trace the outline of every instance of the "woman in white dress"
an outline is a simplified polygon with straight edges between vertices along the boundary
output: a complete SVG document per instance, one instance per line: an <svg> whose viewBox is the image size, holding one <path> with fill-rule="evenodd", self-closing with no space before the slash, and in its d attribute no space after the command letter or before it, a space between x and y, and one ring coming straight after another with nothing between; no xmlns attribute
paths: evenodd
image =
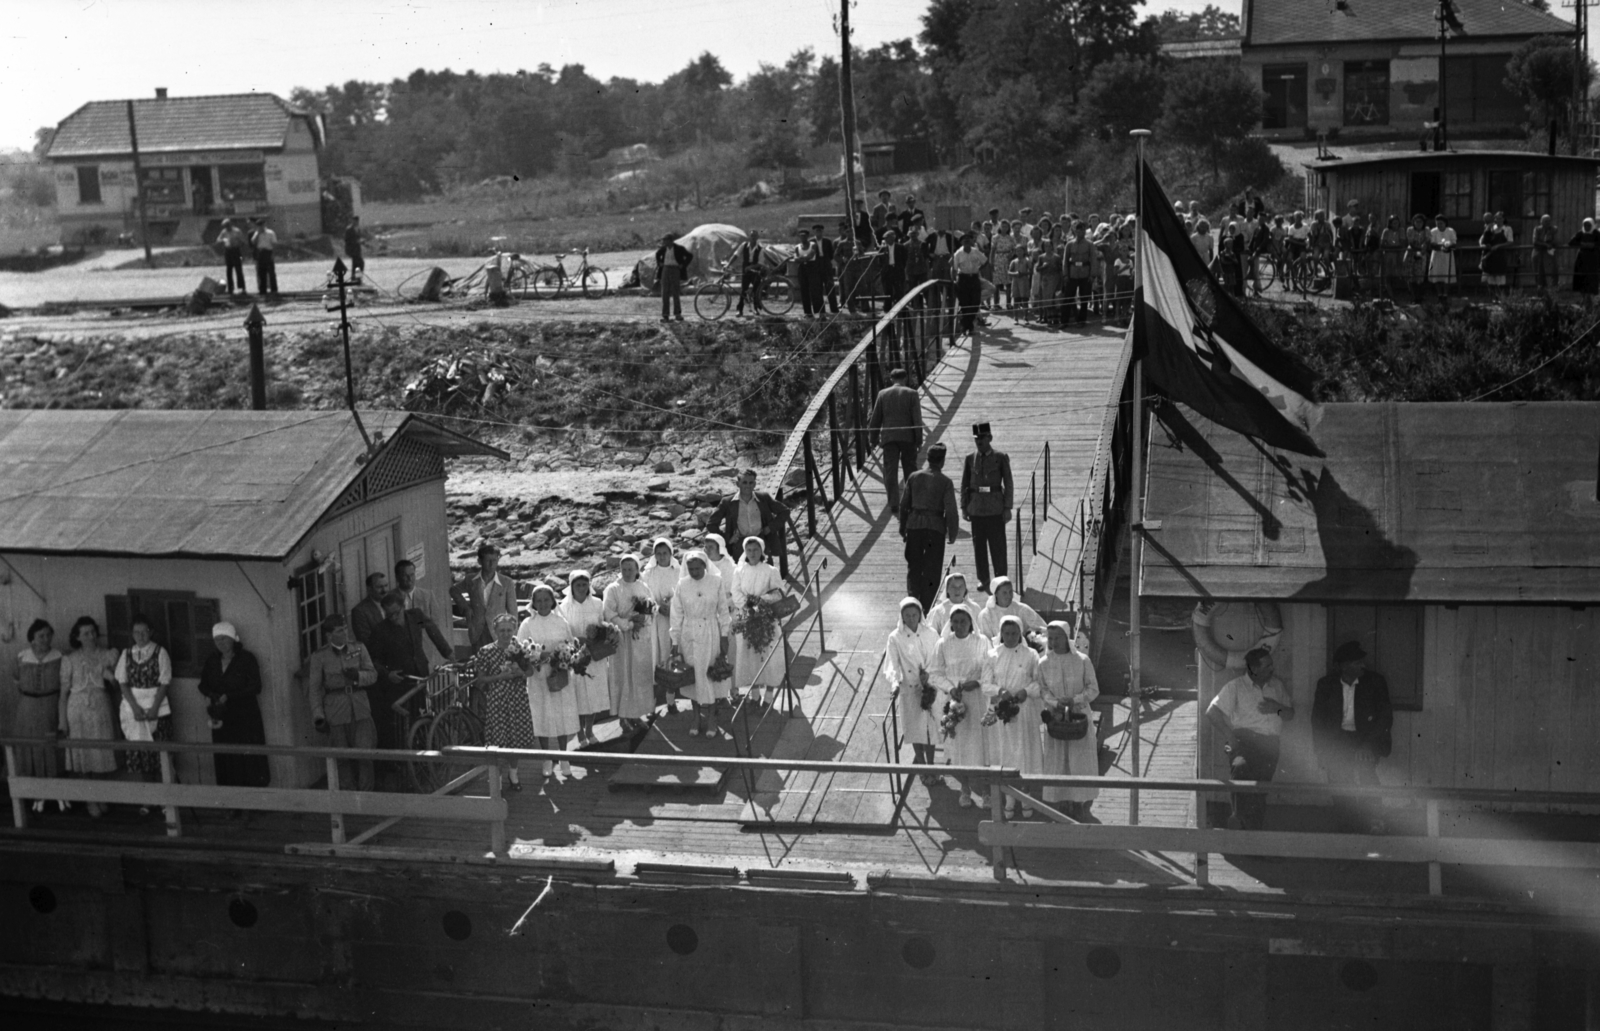
<svg viewBox="0 0 1600 1031"><path fill-rule="evenodd" d="M710 571L721 576L731 619L733 613L732 604L732 590L735 579L736 565L734 561L727 553L726 541L719 533L707 532L702 540L702 548L707 554Z"/></svg>
<svg viewBox="0 0 1600 1031"><path fill-rule="evenodd" d="M762 690L763 697L752 697L751 701L771 705L774 688L783 683L785 678L784 656L776 653L785 643L781 620L774 632L772 640L765 649L759 650L750 645L743 634L735 634L736 642L734 654L735 681L753 693ZM782 600L784 585L777 569L766 561L763 543L759 537L750 536L743 542L744 554L735 569L732 587L732 611L736 614L742 613L752 598L770 603Z"/></svg>
<svg viewBox="0 0 1600 1031"><path fill-rule="evenodd" d="M1069 741L1052 738L1040 724L1043 772L1098 777L1098 741L1091 704L1099 695L1096 673L1089 659L1074 647L1071 627L1065 621L1052 621L1048 626L1048 650L1038 665L1043 706L1061 706L1089 717L1089 730L1083 738ZM1099 789L1046 786L1043 790L1043 801L1064 803L1065 814L1079 820L1087 817Z"/></svg>
<svg viewBox="0 0 1600 1031"><path fill-rule="evenodd" d="M1005 694L1020 702L1019 714L1008 722L997 722L989 728L986 744L990 764L1016 768L1024 773L1044 772L1040 734L1042 705L1040 701L1039 662L1034 652L1024 643L1022 621L1014 615L1006 615L1000 622L998 639L990 650L988 658L993 680L983 685L990 702L996 701ZM1017 802L1008 796L1006 810L1009 815L1016 811Z"/></svg>
<svg viewBox="0 0 1600 1031"><path fill-rule="evenodd" d="M580 723L579 742L594 741L593 726L597 717L609 712L611 702L609 687L609 658L590 661L585 674L572 673L571 681L576 692ZM567 597L558 605L557 612L567 623L575 641L584 643L589 627L606 622L604 602L593 594L590 572L579 568L569 575Z"/></svg>
<svg viewBox="0 0 1600 1031"><path fill-rule="evenodd" d="M957 608L964 609L971 617L973 630L977 628L983 607L970 595L966 578L963 572L953 571L946 575L943 583L942 598L928 615L928 624L942 636L948 636L951 613Z"/></svg>
<svg viewBox="0 0 1600 1031"><path fill-rule="evenodd" d="M640 579L642 564L637 555L623 555L619 563L620 578L606 587L603 599L603 615L605 620L617 628L621 636L618 652L609 662L608 684L610 710L630 728L653 711L655 654L654 616L636 612L636 601L651 599L651 591Z"/></svg>
<svg viewBox="0 0 1600 1031"><path fill-rule="evenodd" d="M707 714L719 696L727 697L728 681L712 681L707 674L708 667L718 658L726 658L728 649L729 621L720 577L709 570L709 560L703 551L697 549L689 552L684 561L684 572L679 581L672 600L670 633L672 654L693 670L695 679L689 690L694 707L696 726L689 731L691 736L722 737L720 726L713 719L708 729Z"/></svg>
<svg viewBox="0 0 1600 1031"><path fill-rule="evenodd" d="M532 653L537 665L527 677L526 686L534 734L538 737L543 749L565 750L568 736L576 734L580 727L577 692L572 683L573 676L564 688L552 690L548 682L550 656L556 651L573 643L571 631L567 621L555 612L557 602L554 591L546 584L536 582L531 599L533 612L523 620L516 633L517 638L529 645L538 646ZM543 763L543 775L548 778L556 771L552 760ZM564 778L570 775L570 763L564 760L560 763L559 774Z"/></svg>
<svg viewBox="0 0 1600 1031"><path fill-rule="evenodd" d="M1032 607L1015 598L1014 588L1009 577L1001 576L991 580L991 596L979 618L978 630L992 641L998 640L1000 623L1007 616L1016 617L1022 625L1025 638L1030 634L1042 634L1045 628L1045 622Z"/></svg>
<svg viewBox="0 0 1600 1031"><path fill-rule="evenodd" d="M1434 227L1428 231L1428 244L1430 252L1428 266L1428 282L1434 283L1442 298L1448 291L1449 287L1457 281L1456 247L1457 237L1456 231L1448 227L1444 215L1437 215Z"/></svg>
<svg viewBox="0 0 1600 1031"><path fill-rule="evenodd" d="M884 672L893 696L897 699L901 733L914 749L913 765L932 765L939 736L940 707L934 677L939 636L925 621L921 601L908 595L900 604L900 621L888 636L885 648ZM937 775L924 773L922 783L930 786L939 782ZM924 707L923 701L926 694L933 694L933 699Z"/></svg>
<svg viewBox="0 0 1600 1031"><path fill-rule="evenodd" d="M670 632L670 608L671 598L682 572L674 557L672 544L666 537L653 540L651 557L641 576L657 606L654 628L656 661L663 665L671 647Z"/></svg>
<svg viewBox="0 0 1600 1031"><path fill-rule="evenodd" d="M943 740L947 762L959 766L981 766L989 764L985 747L985 735L981 720L988 706L982 684L994 681L993 672L988 667L988 653L992 642L975 631L975 620L967 608L956 608L951 612L949 626L939 642L932 674L933 682L944 694L946 700L958 701L966 707L966 713L951 735ZM964 808L983 804L978 779L965 777L962 781L958 804ZM940 717L943 718L943 704L939 703Z"/></svg>

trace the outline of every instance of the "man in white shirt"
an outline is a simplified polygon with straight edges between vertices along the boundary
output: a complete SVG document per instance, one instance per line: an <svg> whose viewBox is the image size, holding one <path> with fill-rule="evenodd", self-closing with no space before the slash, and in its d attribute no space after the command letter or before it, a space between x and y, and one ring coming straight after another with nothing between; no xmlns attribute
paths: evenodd
<svg viewBox="0 0 1600 1031"><path fill-rule="evenodd" d="M975 248L975 236L969 233L964 238L961 246L952 257L952 270L956 278L956 300L960 311L962 332L970 334L974 331L982 295L982 284L980 272L987 259L983 253Z"/></svg>
<svg viewBox="0 0 1600 1031"><path fill-rule="evenodd" d="M1247 673L1225 684L1206 710L1206 718L1228 738L1224 747L1230 758L1230 779L1238 781L1271 781L1280 757L1280 737L1283 724L1296 716L1292 698L1280 680L1275 677L1272 653L1261 647L1246 652L1245 658ZM1228 822L1230 829L1261 830L1264 824L1266 795L1258 793L1236 793L1233 797L1233 813Z"/></svg>
<svg viewBox="0 0 1600 1031"><path fill-rule="evenodd" d="M276 239L275 233L263 219L251 238L255 257L258 292L264 295L277 295L279 291L276 274L274 250Z"/></svg>

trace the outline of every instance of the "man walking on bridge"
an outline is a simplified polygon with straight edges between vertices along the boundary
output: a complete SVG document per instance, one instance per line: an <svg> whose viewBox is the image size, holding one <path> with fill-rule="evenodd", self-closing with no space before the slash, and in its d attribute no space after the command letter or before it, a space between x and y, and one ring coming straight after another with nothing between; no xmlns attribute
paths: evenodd
<svg viewBox="0 0 1600 1031"><path fill-rule="evenodd" d="M942 577L946 541L954 546L959 528L958 513L954 484L943 471L948 449L942 443L930 445L927 454L927 467L912 474L907 478L898 509L899 533L906 543L907 593L922 604L925 612L930 610Z"/></svg>
<svg viewBox="0 0 1600 1031"><path fill-rule="evenodd" d="M899 510L898 482L902 471L907 478L916 470L923 426L920 397L917 391L907 385L907 371L896 367L890 374L891 385L879 392L869 418L869 427L874 445L882 444L886 494L891 513Z"/></svg>
<svg viewBox="0 0 1600 1031"><path fill-rule="evenodd" d="M973 429L977 451L965 458L960 491L961 513L971 524L976 571L981 591L990 591L991 561L995 576L1008 575L1006 530L1013 508L1014 484L1008 455L992 449L992 435L989 422L976 424Z"/></svg>

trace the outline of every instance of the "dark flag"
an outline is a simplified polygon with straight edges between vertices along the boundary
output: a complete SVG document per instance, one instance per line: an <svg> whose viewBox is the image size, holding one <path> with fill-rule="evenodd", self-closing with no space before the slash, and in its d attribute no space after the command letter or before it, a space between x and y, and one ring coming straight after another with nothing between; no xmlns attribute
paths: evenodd
<svg viewBox="0 0 1600 1031"><path fill-rule="evenodd" d="M1453 0L1440 0L1439 15L1440 19L1448 26L1450 30L1459 35L1465 35L1466 31L1454 6Z"/></svg>
<svg viewBox="0 0 1600 1031"><path fill-rule="evenodd" d="M1134 358L1143 361L1147 375L1168 397L1186 405L1213 422L1284 450L1320 457L1324 455L1310 436L1322 414L1313 400L1313 375L1298 359L1269 341L1218 283L1193 244L1147 164L1141 168L1143 195L1142 225L1143 279L1136 301L1133 334Z"/></svg>

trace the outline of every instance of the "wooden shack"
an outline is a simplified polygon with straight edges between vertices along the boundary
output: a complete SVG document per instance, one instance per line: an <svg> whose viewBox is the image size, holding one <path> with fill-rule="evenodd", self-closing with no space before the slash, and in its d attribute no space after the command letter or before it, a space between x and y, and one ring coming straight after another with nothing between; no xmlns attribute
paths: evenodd
<svg viewBox="0 0 1600 1031"><path fill-rule="evenodd" d="M269 745L319 744L298 675L309 653L322 645L319 623L328 612L345 611L363 598L365 576L407 557L417 565L418 583L448 610L449 571L444 482L446 456L505 454L407 412L369 412L361 417L376 447L369 449L350 412L154 411L0 411L0 467L8 471L0 498L0 641L12 657L27 645L22 637L33 618L49 619L63 651L72 622L88 614L109 632L113 646L125 647L132 614L145 614L174 662L172 705L177 740L211 740L197 676L212 647L210 629L218 619L233 622L263 668L262 708ZM321 776L320 763L275 758L273 783L302 787ZM183 756L181 773L190 783L212 781L209 757ZM12 691L0 691L0 726L9 725Z"/></svg>
<svg viewBox="0 0 1600 1031"><path fill-rule="evenodd" d="M1262 630L1253 601L1278 601L1285 631L1274 661L1302 716L1286 725L1278 780L1323 781L1311 742L1309 717L1316 680L1329 671L1331 651L1344 640L1359 640L1391 685L1396 710L1392 753L1377 770L1386 785L1573 791L1600 791L1600 504L1595 499L1600 403L1328 404L1316 437L1326 460L1275 452L1178 407L1165 406L1151 449L1143 594L1162 599L1224 599L1214 630L1224 648L1250 647ZM1227 768L1217 737L1201 722L1197 775L1224 776ZM1198 662L1199 702L1207 705L1227 678Z"/></svg>
<svg viewBox="0 0 1600 1031"><path fill-rule="evenodd" d="M1431 227L1435 215L1443 214L1456 233L1464 253L1461 268L1464 276L1476 270L1476 258L1467 259L1483 230L1484 212L1502 212L1514 233L1514 243L1525 248L1542 215L1551 215L1563 246L1585 218L1596 214L1596 175L1600 158L1502 150L1470 150L1433 152L1362 153L1306 162L1306 213L1321 208L1333 215L1345 215L1350 201L1357 202L1360 211L1385 221L1393 214L1404 226L1414 214L1423 214ZM1570 272L1570 253L1562 261L1563 272Z"/></svg>

